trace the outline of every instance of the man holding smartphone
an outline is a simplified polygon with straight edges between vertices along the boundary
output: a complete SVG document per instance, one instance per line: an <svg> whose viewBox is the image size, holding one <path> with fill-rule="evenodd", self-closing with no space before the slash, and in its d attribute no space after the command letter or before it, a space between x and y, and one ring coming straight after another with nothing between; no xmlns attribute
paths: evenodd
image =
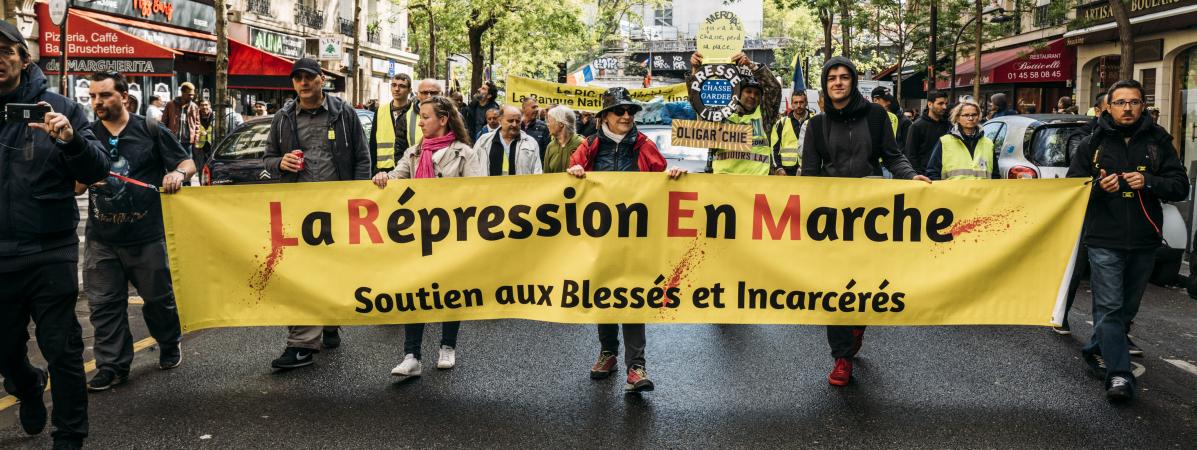
<svg viewBox="0 0 1197 450"><path fill-rule="evenodd" d="M143 315L150 333L159 345L159 368L165 370L177 367L182 359L180 344L182 335L176 307L165 244L159 191L145 186L160 183L165 194L175 193L195 172L195 166L189 154L161 122L151 123L141 116L129 114L121 105L128 96L128 84L123 75L113 72L99 72L90 77L90 96L98 121L91 126L101 143L106 143L113 175L88 189L90 203L84 252L84 289L91 312L90 320L95 330L94 350L98 371L88 383L88 391L103 391L127 381L133 357L133 342L128 319L128 286L131 282L144 302Z"/></svg>
<svg viewBox="0 0 1197 450"><path fill-rule="evenodd" d="M40 122L31 123L18 119L0 121L0 203L6 206L0 209L0 374L4 379L4 390L20 400L19 417L23 430L31 435L44 431L48 414L42 399L48 373L32 365L27 355L28 323L34 320L37 343L48 364L48 371L54 381L51 393L53 401L54 448L79 448L88 432L87 403L82 355L83 349L82 332L74 310L78 297L78 239L76 232L79 215L73 192L74 182L89 184L105 179L111 166L100 142L94 136L83 110L76 102L47 90L47 81L41 69L31 62L29 51L19 30L8 21L0 21L0 106L7 110L13 104L42 104L53 108Z"/></svg>

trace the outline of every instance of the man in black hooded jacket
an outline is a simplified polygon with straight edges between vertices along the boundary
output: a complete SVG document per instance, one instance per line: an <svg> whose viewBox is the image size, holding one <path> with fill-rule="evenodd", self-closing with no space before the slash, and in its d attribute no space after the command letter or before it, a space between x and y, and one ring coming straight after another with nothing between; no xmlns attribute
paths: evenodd
<svg viewBox="0 0 1197 450"><path fill-rule="evenodd" d="M803 145L802 176L817 176L858 178L882 174L879 161L883 161L887 169L898 179L913 179L930 182L928 178L916 172L896 144L893 128L886 112L881 106L867 101L858 89L858 73L853 63L846 58L837 56L827 61L822 70L824 112L810 119ZM836 362L828 378L830 385L846 386L851 380L852 359L861 347L865 326L827 326L827 338Z"/></svg>
<svg viewBox="0 0 1197 450"><path fill-rule="evenodd" d="M54 448L78 448L88 433L86 383L82 357L83 348L82 333L75 311L78 294L78 238L76 232L79 215L74 193L75 183L93 184L106 178L111 165L102 144L94 136L80 104L47 90L47 80L39 67L31 61L24 37L12 23L0 20L0 110L12 103L43 103L54 109L42 121L29 124L16 117L0 121L0 201L0 280L0 371L6 391L20 400L19 419L25 432L36 435L44 429L48 418L42 395L47 382L47 372L33 366L27 357L28 325L31 319L36 323L36 339L54 382L51 391L53 402Z"/></svg>
<svg viewBox="0 0 1197 450"><path fill-rule="evenodd" d="M1141 84L1133 80L1123 80L1111 86L1108 95L1109 107L1101 115L1094 133L1080 142L1068 172L1069 177L1093 178L1092 189L1085 218L1083 242L1087 249L1091 270L1093 301L1094 334L1081 353L1092 375L1104 379L1107 398L1112 401L1130 400L1135 397L1136 382L1130 361L1127 331L1136 314L1154 265L1154 253L1161 247L1163 238L1159 227L1163 219L1161 201L1182 201L1190 191L1187 176L1174 148L1171 136L1143 113L1145 93Z"/></svg>

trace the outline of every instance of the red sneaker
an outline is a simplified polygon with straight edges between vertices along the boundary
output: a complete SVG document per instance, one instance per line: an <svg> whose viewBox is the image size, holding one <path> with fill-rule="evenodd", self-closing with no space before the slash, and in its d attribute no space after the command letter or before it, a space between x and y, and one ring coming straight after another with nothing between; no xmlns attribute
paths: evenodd
<svg viewBox="0 0 1197 450"><path fill-rule="evenodd" d="M851 360L847 358L839 358L835 360L835 366L828 376L828 380L831 385L838 386L845 386L850 383L853 366Z"/></svg>
<svg viewBox="0 0 1197 450"><path fill-rule="evenodd" d="M617 358L615 354L610 352L601 352L596 362L592 367L590 375L591 379L597 380L606 378L616 370Z"/></svg>
<svg viewBox="0 0 1197 450"><path fill-rule="evenodd" d="M853 340L853 344L851 348L850 357L854 357L860 350L863 344L863 339L864 329L852 329Z"/></svg>
<svg viewBox="0 0 1197 450"><path fill-rule="evenodd" d="M625 387L625 392L643 392L652 391L654 388L653 382L648 377L646 370L643 366L636 365L628 369L627 374L627 381Z"/></svg>

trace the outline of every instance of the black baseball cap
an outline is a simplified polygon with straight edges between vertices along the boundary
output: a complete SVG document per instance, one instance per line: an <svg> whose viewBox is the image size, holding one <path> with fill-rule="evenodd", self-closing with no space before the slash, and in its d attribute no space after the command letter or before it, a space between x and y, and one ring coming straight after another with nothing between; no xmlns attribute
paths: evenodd
<svg viewBox="0 0 1197 450"><path fill-rule="evenodd" d="M303 58L296 61L293 65L291 75L292 76L301 71L310 73L314 75L321 75L322 73L321 68L318 62L310 58Z"/></svg>
<svg viewBox="0 0 1197 450"><path fill-rule="evenodd" d="M8 21L0 20L0 36L9 41L20 45L21 47L28 48L24 37L16 26Z"/></svg>
<svg viewBox="0 0 1197 450"><path fill-rule="evenodd" d="M871 92L871 98L875 99L878 98L885 98L889 93L889 89L883 86L879 86L874 88Z"/></svg>

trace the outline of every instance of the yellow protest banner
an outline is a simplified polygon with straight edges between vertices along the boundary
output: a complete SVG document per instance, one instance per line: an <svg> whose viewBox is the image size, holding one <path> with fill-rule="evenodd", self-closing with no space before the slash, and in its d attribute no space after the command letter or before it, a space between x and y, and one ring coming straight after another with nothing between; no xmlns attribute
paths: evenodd
<svg viewBox="0 0 1197 450"><path fill-rule="evenodd" d="M584 180L560 174L530 176L392 181L385 190L364 181L185 188L180 193L163 197L167 243L181 322L185 330L230 326L309 325L367 325L512 318L571 323L861 324L875 325L1048 324L1069 280L1068 268L1080 229L1089 188L1079 179L920 182L897 180L729 176L689 174L672 181L664 174L589 173Z"/></svg>
<svg viewBox="0 0 1197 450"><path fill-rule="evenodd" d="M672 120L672 145L701 148L716 148L735 151L750 151L752 142L752 126L747 124L737 124L692 120Z"/></svg>
<svg viewBox="0 0 1197 450"><path fill-rule="evenodd" d="M534 98L540 107L547 107L553 105L563 105L575 110L597 112L602 109L602 95L606 88L577 86L542 81L516 76L507 77L505 104L519 105L528 98ZM666 102L688 101L687 86L683 83L660 87L628 89L633 99L643 102L647 102L660 95Z"/></svg>

